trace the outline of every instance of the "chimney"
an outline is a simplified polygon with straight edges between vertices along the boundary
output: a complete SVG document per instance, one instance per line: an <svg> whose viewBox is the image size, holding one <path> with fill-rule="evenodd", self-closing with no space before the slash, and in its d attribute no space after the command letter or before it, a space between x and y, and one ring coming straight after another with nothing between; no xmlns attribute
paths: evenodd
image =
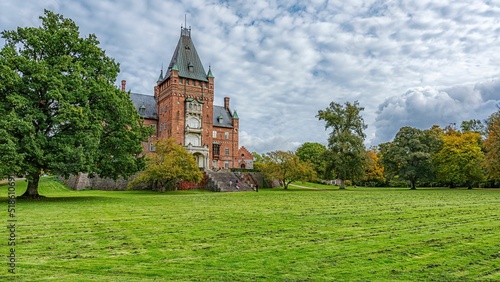
<svg viewBox="0 0 500 282"><path fill-rule="evenodd" d="M121 83L122 87L121 85L122 88L120 89L125 92L126 90L126 80L122 80Z"/></svg>
<svg viewBox="0 0 500 282"><path fill-rule="evenodd" d="M225 97L224 100L224 108L227 110L229 110L229 105L230 99L229 97Z"/></svg>

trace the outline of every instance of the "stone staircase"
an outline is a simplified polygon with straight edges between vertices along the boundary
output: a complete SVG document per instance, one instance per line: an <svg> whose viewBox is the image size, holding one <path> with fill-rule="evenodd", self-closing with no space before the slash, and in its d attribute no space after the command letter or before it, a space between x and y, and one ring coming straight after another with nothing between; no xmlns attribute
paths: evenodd
<svg viewBox="0 0 500 282"><path fill-rule="evenodd" d="M228 192L251 191L255 191L253 184L248 183L247 179L246 179L240 174L234 173L228 170L221 170L219 171L205 170L209 180L207 186L206 186L208 190L219 192ZM236 186L236 180L238 182L239 190Z"/></svg>

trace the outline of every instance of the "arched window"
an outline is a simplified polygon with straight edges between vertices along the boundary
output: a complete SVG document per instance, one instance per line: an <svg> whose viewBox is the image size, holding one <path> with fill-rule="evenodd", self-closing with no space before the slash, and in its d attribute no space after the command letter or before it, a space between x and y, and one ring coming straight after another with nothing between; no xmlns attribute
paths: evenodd
<svg viewBox="0 0 500 282"><path fill-rule="evenodd" d="M200 146L200 137L196 135L188 135L186 138L186 145L191 144L193 146Z"/></svg>
<svg viewBox="0 0 500 282"><path fill-rule="evenodd" d="M189 118L188 122L188 126L191 128L200 128L200 123L198 119L191 117L193 118Z"/></svg>

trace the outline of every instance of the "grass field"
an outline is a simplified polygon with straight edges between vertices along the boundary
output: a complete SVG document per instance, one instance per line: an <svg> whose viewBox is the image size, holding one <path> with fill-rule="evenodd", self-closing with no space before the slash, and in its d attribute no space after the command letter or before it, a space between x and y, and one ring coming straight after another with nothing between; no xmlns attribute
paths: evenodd
<svg viewBox="0 0 500 282"><path fill-rule="evenodd" d="M332 281L500 281L500 190L422 189L415 190L388 188L350 188L344 191L323 187L319 191L308 188L262 189L258 192L218 193L199 191L185 191L162 193L131 191L112 192L100 191L70 191L54 180L43 178L40 191L49 198L38 201L18 201L16 207L17 229L16 259L17 263L15 276L8 273L6 263L0 275L0 280L31 281ZM0 185L4 221L7 225L7 185ZM6 256L9 252L6 231L3 236L2 250ZM20 195L25 190L26 182L18 181L16 194Z"/></svg>

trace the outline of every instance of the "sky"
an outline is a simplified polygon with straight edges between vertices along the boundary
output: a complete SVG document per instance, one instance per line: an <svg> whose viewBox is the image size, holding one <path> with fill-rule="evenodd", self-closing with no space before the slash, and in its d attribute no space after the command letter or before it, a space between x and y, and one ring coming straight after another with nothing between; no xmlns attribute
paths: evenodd
<svg viewBox="0 0 500 282"><path fill-rule="evenodd" d="M305 142L318 142L326 145L329 133L324 122L316 118L318 111L326 109L330 103L359 102L366 125L366 147L391 141L402 126L427 129L434 125L444 126L472 119L483 120L497 110L500 103L500 0L446 0L392 1L362 0L341 1L313 0L309 1L221 0L119 0L22 0L1 0L0 5L0 30L12 30L20 26L40 26L39 16L47 9L71 19L80 27L81 36L96 35L106 53L120 63L121 72L116 81L117 88L123 78L127 83L127 91L152 95L162 66L168 65L180 36L181 26L191 27L191 36L205 69L210 66L215 79L215 104L223 105L223 97L231 97L231 109L237 111L240 119L240 145L261 154L275 150L294 150Z"/></svg>

